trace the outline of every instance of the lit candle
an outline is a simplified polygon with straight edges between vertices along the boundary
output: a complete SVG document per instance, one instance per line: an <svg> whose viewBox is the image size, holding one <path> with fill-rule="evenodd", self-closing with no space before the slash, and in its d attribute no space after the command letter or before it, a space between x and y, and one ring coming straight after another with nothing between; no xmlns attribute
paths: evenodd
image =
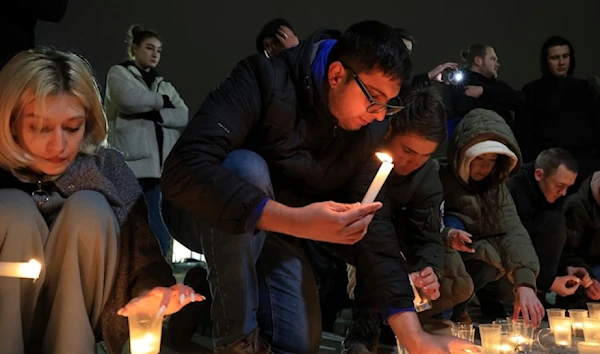
<svg viewBox="0 0 600 354"><path fill-rule="evenodd" d="M38 279L41 269L41 264L33 259L28 262L0 262L0 276L9 277Z"/></svg>
<svg viewBox="0 0 600 354"><path fill-rule="evenodd" d="M572 342L572 335L569 325L568 327L569 322L569 318L561 318L556 320L562 322L555 324L553 332L554 333L555 345L565 347L570 347Z"/></svg>
<svg viewBox="0 0 600 354"><path fill-rule="evenodd" d="M578 337L584 337L583 327L583 323L581 322L574 322L572 325L573 336Z"/></svg>
<svg viewBox="0 0 600 354"><path fill-rule="evenodd" d="M379 169L375 177L367 191L361 203L366 204L374 202L374 201L382 187L392 170L394 166L392 162L392 158L388 154L379 152L375 155L383 162Z"/></svg>
<svg viewBox="0 0 600 354"><path fill-rule="evenodd" d="M600 343L596 342L582 341L577 344L579 354L596 354L600 353Z"/></svg>
<svg viewBox="0 0 600 354"><path fill-rule="evenodd" d="M419 293L418 292L410 274L409 274L408 278L413 291L414 297L413 303L415 307L418 307L422 302L422 300Z"/></svg>
<svg viewBox="0 0 600 354"><path fill-rule="evenodd" d="M512 346L508 344L497 345L497 350L498 354L510 354L514 353L515 348Z"/></svg>
<svg viewBox="0 0 600 354"><path fill-rule="evenodd" d="M130 338L130 350L132 354L158 354L160 351L160 341L157 337L150 333L146 333L145 335L139 338Z"/></svg>
<svg viewBox="0 0 600 354"><path fill-rule="evenodd" d="M512 337L512 341L517 344L523 343L525 340L523 336L521 335L516 335Z"/></svg>

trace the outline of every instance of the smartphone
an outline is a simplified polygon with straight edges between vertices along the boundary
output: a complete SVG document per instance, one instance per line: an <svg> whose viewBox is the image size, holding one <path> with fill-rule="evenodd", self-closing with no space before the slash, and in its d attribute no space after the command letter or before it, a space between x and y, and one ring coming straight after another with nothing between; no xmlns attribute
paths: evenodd
<svg viewBox="0 0 600 354"><path fill-rule="evenodd" d="M450 69L446 70L442 73L442 81L447 84L457 84L461 83L464 78L464 74L461 70L457 70Z"/></svg>

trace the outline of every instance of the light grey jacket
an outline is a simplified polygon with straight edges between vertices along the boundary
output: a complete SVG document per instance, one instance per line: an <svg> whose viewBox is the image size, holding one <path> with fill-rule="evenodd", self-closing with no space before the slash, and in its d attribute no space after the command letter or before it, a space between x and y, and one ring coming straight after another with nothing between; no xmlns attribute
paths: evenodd
<svg viewBox="0 0 600 354"><path fill-rule="evenodd" d="M127 163L134 172L137 178L159 178L161 174L161 168L164 161L187 124L189 119L188 108L173 86L162 77L158 76L149 88L144 81L138 69L133 65L116 65L111 67L108 73L106 88L105 108L109 126L108 142L113 147L121 151L125 157ZM139 118L136 114L144 113L150 111L158 111L162 119L161 127L163 134L162 161L160 161L159 149L154 122ZM167 95L176 108L163 108L163 95Z"/></svg>

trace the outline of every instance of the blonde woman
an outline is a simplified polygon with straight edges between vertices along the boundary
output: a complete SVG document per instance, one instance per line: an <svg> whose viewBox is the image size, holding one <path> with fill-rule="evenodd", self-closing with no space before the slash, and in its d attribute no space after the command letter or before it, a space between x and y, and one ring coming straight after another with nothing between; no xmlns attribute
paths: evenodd
<svg viewBox="0 0 600 354"><path fill-rule="evenodd" d="M152 231L158 239L164 254L169 248L170 236L162 220L159 207L161 198L159 181L163 163L188 121L188 109L173 85L160 76L156 70L161 58L162 42L158 33L133 25L128 36L128 52L129 60L110 68L107 79L105 104L108 121L110 126L109 143L115 148L123 152L126 160L142 186L150 214L150 223Z"/></svg>
<svg viewBox="0 0 600 354"><path fill-rule="evenodd" d="M97 338L105 341L110 353L120 353L127 338L127 322L125 316L140 305L155 312L159 316L175 312L190 301L203 299L186 286L176 285L169 266L161 256L159 246L149 228L146 208L138 182L119 152L101 146L106 137L107 124L100 103L98 88L87 62L73 54L47 50L19 52L0 72L0 262L20 262L36 259L43 265L38 281L0 277L0 353L95 353Z"/></svg>

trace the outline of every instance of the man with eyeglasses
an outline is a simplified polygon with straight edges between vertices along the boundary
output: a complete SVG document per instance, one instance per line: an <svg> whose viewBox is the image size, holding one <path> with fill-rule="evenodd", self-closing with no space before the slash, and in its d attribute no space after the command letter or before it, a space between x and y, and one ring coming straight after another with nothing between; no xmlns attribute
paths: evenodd
<svg viewBox="0 0 600 354"><path fill-rule="evenodd" d="M398 96L403 83L411 78L411 61L405 47L398 41L391 27L375 21L366 21L352 25L344 32L322 30L272 59L258 54L239 62L227 79L207 97L166 160L161 182L164 199L163 216L174 237L188 248L205 254L213 299L211 313L214 322L213 339L216 353L314 353L318 351L321 335L318 297L314 277L305 253L306 243L316 241L331 248L357 267L357 281L371 305L378 307L401 341L411 352L446 353L453 338L432 338L422 330L413 307L413 297L388 210L380 201L359 205L380 165L373 157L388 130L386 116L402 110Z"/></svg>

